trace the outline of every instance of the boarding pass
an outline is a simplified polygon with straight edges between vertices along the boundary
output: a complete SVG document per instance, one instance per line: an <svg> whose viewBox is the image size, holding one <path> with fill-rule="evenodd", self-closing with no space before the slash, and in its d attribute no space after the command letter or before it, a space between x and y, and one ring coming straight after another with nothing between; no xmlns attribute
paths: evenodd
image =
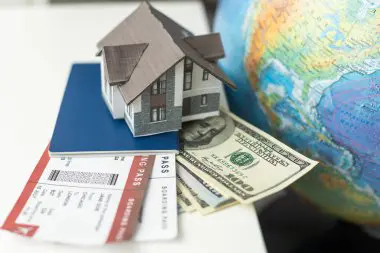
<svg viewBox="0 0 380 253"><path fill-rule="evenodd" d="M177 213L175 167L175 154L170 154L143 156L89 157L76 157L50 158L47 149L43 155L29 179L19 198L3 224L2 229L39 240L79 245L97 245L130 240L141 241L170 239L177 236Z"/></svg>

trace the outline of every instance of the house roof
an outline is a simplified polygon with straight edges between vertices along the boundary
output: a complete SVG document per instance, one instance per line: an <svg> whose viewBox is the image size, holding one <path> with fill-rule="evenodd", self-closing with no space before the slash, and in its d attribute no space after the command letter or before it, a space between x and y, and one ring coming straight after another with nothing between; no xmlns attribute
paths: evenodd
<svg viewBox="0 0 380 253"><path fill-rule="evenodd" d="M190 58L199 65L207 70L217 78L234 88L236 87L233 83L219 68L215 63L204 58L205 52L201 53L204 48L198 45L203 44L194 42L200 36L195 36L187 41L183 39L192 35L190 32L154 8L148 2L143 2L136 10L118 25L100 41L97 46L100 53L110 49L109 56L113 53L124 53L127 57L133 63L134 67L127 66L124 70L123 66L116 67L117 63L115 60L110 61L111 65L107 66L109 75L113 71L112 68L116 66L115 74L115 80L123 79L122 82L115 82L118 86L122 96L128 105L160 76L186 56ZM143 51L142 46L136 47L119 47L123 45L131 46L135 44L148 44ZM124 56L112 56L116 59L122 60L123 64L127 62ZM132 55L137 55L140 57L132 57ZM134 62L139 58L138 63ZM137 54L136 51L143 54ZM203 38L203 42L207 41Z"/></svg>
<svg viewBox="0 0 380 253"><path fill-rule="evenodd" d="M141 44L122 45L112 46L104 46L103 51L107 72L106 78L110 84L116 84L120 83L127 82L130 78L143 53L148 45L146 42Z"/></svg>
<svg viewBox="0 0 380 253"><path fill-rule="evenodd" d="M214 33L212 34L203 35L197 36L191 36L183 38L191 47L198 51L203 58L209 61L214 61L218 59L223 58L225 55L224 50L219 33Z"/></svg>

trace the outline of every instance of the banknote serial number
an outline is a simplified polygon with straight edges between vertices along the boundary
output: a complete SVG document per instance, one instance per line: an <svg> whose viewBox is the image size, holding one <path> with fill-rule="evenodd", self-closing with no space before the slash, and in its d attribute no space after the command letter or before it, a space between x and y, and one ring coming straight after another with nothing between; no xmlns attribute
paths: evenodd
<svg viewBox="0 0 380 253"><path fill-rule="evenodd" d="M282 159L280 157L273 153L273 150L264 145L258 141L253 141L248 138L240 133L235 133L236 138L237 136L236 142L237 142L247 148L254 153L266 161L275 166L279 164L285 167L289 167L289 163Z"/></svg>
<svg viewBox="0 0 380 253"><path fill-rule="evenodd" d="M273 142L259 133L243 124L237 121L234 121L236 127L243 131L253 138L254 138L267 147L271 149L279 155L280 155L300 167L301 170L309 167L310 163L302 158L299 157L288 151L284 149L279 145Z"/></svg>
<svg viewBox="0 0 380 253"><path fill-rule="evenodd" d="M190 153L186 151L182 150L180 150L180 154L181 158L185 160L189 163L210 176L242 198L244 199L248 199L254 195L248 193L241 189L242 184L246 187L246 186L245 182L241 181L241 182L239 180L239 184L241 183L241 185L237 186L237 183L232 182L230 179L225 178L225 176L220 174L216 171L215 171L207 165L204 164L204 158L206 157L202 157L202 162L200 161ZM181 182L181 180L180 176L176 178L180 180Z"/></svg>

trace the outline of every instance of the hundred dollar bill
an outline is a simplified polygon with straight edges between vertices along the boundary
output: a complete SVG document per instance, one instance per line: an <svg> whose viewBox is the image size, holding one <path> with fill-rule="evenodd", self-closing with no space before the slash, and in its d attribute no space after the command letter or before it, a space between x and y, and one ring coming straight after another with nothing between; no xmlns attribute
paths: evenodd
<svg viewBox="0 0 380 253"><path fill-rule="evenodd" d="M185 196L190 200L196 211L200 212L202 209L211 208L208 204L198 198L197 197L196 195L186 183L177 175L176 174L177 180L177 186L179 187L183 194Z"/></svg>
<svg viewBox="0 0 380 253"><path fill-rule="evenodd" d="M196 210L196 209L194 205L188 197L184 195L184 194L177 184L177 202L180 207L186 212L192 212Z"/></svg>
<svg viewBox="0 0 380 253"><path fill-rule="evenodd" d="M211 206L205 201L198 196L196 192L194 192L192 188L183 181L177 174L177 184L181 189L183 193L192 203L196 211L200 212L202 215L206 215L223 209L227 207L231 206L239 202L234 201L227 201L223 203L223 204L215 208Z"/></svg>
<svg viewBox="0 0 380 253"><path fill-rule="evenodd" d="M194 121L184 124L181 133L182 148L176 158L183 165L222 193L226 194L243 203L250 203L283 189L312 169L318 162L305 157L269 135L232 114L221 110L220 116L209 117L203 120Z"/></svg>
<svg viewBox="0 0 380 253"><path fill-rule="evenodd" d="M198 211L202 214L207 214L238 203L236 200L230 197L225 197L199 177L192 172L187 169L181 164L177 162L177 178L180 182L180 184L184 185L191 194L192 200L195 200L197 204L196 206Z"/></svg>
<svg viewBox="0 0 380 253"><path fill-rule="evenodd" d="M191 205L194 209L194 211L197 210L197 211L201 209L201 207L199 203L193 196L193 194L190 190L189 188L183 180L177 175L176 174L177 182L177 186L180 191L181 191L182 195L190 201Z"/></svg>

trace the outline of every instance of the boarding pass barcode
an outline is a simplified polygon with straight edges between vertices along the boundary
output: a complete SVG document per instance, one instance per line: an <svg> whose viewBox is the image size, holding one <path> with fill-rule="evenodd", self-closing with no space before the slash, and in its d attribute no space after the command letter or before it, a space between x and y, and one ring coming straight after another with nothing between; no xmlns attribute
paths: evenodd
<svg viewBox="0 0 380 253"><path fill-rule="evenodd" d="M50 181L68 182L73 183L91 184L108 185L115 185L120 174L90 172L72 171L52 170L48 178L49 182Z"/></svg>

